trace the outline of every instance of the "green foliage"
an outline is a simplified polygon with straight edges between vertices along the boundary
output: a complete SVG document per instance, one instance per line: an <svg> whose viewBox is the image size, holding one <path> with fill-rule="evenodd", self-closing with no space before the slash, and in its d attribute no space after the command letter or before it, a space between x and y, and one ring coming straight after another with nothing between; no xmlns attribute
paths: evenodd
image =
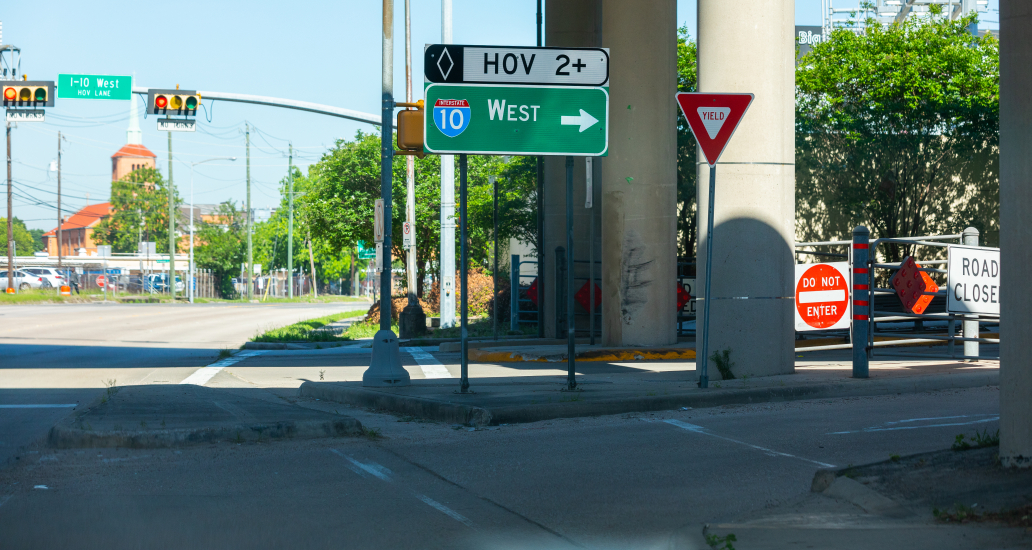
<svg viewBox="0 0 1032 550"><path fill-rule="evenodd" d="M37 250L42 250L42 246L37 248L32 234L21 220L16 217L12 217L12 227L15 244L15 253L22 256L30 255ZM4 233L5 238L0 241L0 255L6 256L8 252L8 239L6 238L7 222L7 218L0 218L0 228Z"/></svg>
<svg viewBox="0 0 1032 550"><path fill-rule="evenodd" d="M976 429L975 435L966 439L964 434L958 434L951 448L955 451L960 451L995 446L999 446L1000 442L999 433L999 429L994 433L990 433L985 429L979 433Z"/></svg>
<svg viewBox="0 0 1032 550"><path fill-rule="evenodd" d="M732 369L734 367L735 363L730 360L731 349L723 349L712 354L711 357L720 373L723 380L728 380L735 379Z"/></svg>
<svg viewBox="0 0 1032 550"><path fill-rule="evenodd" d="M98 243L112 245L112 252L125 253L133 253L137 251L139 241L155 241L158 253L167 254L169 250L168 230L169 226L169 200L167 184L158 171L152 168L140 168L126 175L121 179L111 183L111 215L103 220L96 226L93 237ZM177 193L174 193L173 199L176 209L183 203Z"/></svg>
<svg viewBox="0 0 1032 550"><path fill-rule="evenodd" d="M221 203L214 222L200 222L200 230L196 232L197 244L195 248L195 263L198 268L211 270L216 278L216 285L222 297L229 297L235 294L231 278L239 276L241 264L246 260L246 212L238 210L232 202Z"/></svg>
<svg viewBox="0 0 1032 550"><path fill-rule="evenodd" d="M709 547L715 550L736 550L732 543L737 541L736 537L732 532L723 537L713 534L706 533L706 542Z"/></svg>
<svg viewBox="0 0 1032 550"><path fill-rule="evenodd" d="M360 240L370 246L373 242L373 204L380 196L380 136L358 132L353 141L341 140L317 163L311 166L303 184L307 192L295 202L295 207L311 229L313 240L322 241L330 251L352 251ZM534 242L536 206L535 187L536 168L532 158L481 156L471 156L468 161L468 206L471 263L486 266L490 255L493 220L493 188L487 177L495 174L499 179L500 240L516 237ZM432 155L421 159L414 159L416 235L418 280L422 283L428 273L436 278L440 236L440 157ZM401 234L405 213L406 191L406 157L395 157L393 165L392 196L392 257L403 258Z"/></svg>
<svg viewBox="0 0 1032 550"><path fill-rule="evenodd" d="M998 229L998 190L999 44L993 36L974 37L967 31L975 15L953 21L943 17L884 25L872 20L863 34L840 29L802 58L796 74L797 238L817 240L847 237L853 226L864 224L878 237L901 237L941 232L958 233L969 224L992 236ZM887 253L887 261L897 261L908 251L892 246Z"/></svg>
<svg viewBox="0 0 1032 550"><path fill-rule="evenodd" d="M695 255L697 228L696 188L698 171L697 162L697 144L684 116L678 108L677 113L677 172L678 216L678 257L691 257ZM697 92L697 44L689 37L686 26L678 28L677 56L678 92Z"/></svg>

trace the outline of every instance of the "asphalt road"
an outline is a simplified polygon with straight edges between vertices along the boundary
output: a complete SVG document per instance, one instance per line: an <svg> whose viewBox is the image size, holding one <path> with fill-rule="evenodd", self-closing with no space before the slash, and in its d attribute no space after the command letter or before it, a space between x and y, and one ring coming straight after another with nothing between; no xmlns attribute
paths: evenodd
<svg viewBox="0 0 1032 550"><path fill-rule="evenodd" d="M0 306L0 465L20 447L45 435L50 426L71 411L73 406L89 403L100 395L106 386L157 383L177 383L197 369L215 361L220 349L236 349L258 332L304 320L346 310L368 308L366 303L331 303L327 304L175 304L65 304L18 306Z"/></svg>
<svg viewBox="0 0 1032 550"><path fill-rule="evenodd" d="M225 444L169 450L35 450L21 455L14 465L0 471L0 529L8 548L96 547L117 548L666 548L671 536L681 530L699 539L702 524L741 523L808 503L810 483L817 468L871 462L907 454L948 448L956 434L998 428L998 389L984 388L924 394L795 402L551 421L475 430L350 409L377 437L254 444ZM873 519L851 504L827 499L806 508L807 528L778 529L762 535L739 529L739 547L932 548L1014 547L1029 542L1019 533L997 529L933 527L928 510L919 524L887 524L872 530ZM322 402L300 402L305 406L333 410L341 406ZM857 529L842 527L846 519Z"/></svg>

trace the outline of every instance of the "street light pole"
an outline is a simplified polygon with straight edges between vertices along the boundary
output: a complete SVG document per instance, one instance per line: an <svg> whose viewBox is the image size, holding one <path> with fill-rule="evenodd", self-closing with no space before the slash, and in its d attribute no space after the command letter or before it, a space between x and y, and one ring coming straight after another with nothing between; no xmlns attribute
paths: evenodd
<svg viewBox="0 0 1032 550"><path fill-rule="evenodd" d="M188 278L189 292L189 302L194 303L195 294L194 285L194 272L195 268L194 263L194 167L199 164L217 160L226 160L235 161L237 157L217 157L191 163L190 200L190 230L189 263L189 274Z"/></svg>

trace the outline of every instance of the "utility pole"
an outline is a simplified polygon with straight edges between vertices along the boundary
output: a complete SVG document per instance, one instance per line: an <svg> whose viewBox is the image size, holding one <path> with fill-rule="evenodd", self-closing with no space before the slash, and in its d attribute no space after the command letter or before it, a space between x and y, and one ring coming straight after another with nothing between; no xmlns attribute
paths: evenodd
<svg viewBox="0 0 1032 550"><path fill-rule="evenodd" d="M61 182L62 154L61 149L62 135L60 131L58 133L57 170L57 244L58 266L59 270L63 267L62 258L62 246L63 241L62 236L62 224L61 197Z"/></svg>
<svg viewBox="0 0 1032 550"><path fill-rule="evenodd" d="M412 338L425 332L426 316L417 297L418 289L418 277L415 223L415 182L414 169L415 160L413 156L406 156L407 191L406 212L407 231L406 236L409 241L406 252L407 294L407 304L399 316L400 337ZM410 105L413 101L412 80L411 22L411 0L405 0L405 43L406 65L406 100Z"/></svg>
<svg viewBox="0 0 1032 550"><path fill-rule="evenodd" d="M537 305L537 331L539 339L544 337L544 316L543 318L545 281L544 272L544 231L543 208L543 180L544 164L543 157L539 156L536 159L537 237L537 292L538 296ZM543 19L542 0L537 0L537 12L536 16L537 34L537 47L543 47ZM518 289L513 289L513 299L518 299Z"/></svg>
<svg viewBox="0 0 1032 550"><path fill-rule="evenodd" d="M287 277L288 287L288 298L293 298L293 210L294 201L293 182L292 157L292 143L288 143L289 147L288 166L288 232L287 251L288 273Z"/></svg>
<svg viewBox="0 0 1032 550"><path fill-rule="evenodd" d="M451 327L455 325L456 298L455 293L455 200L454 155L441 155L441 239L440 262L441 267L440 284L440 327ZM452 43L452 0L442 0L442 44Z"/></svg>
<svg viewBox="0 0 1032 550"><path fill-rule="evenodd" d="M382 250L383 268L381 274L380 330L374 335L370 366L363 375L363 386L374 387L390 387L409 386L410 376L401 364L400 353L397 337L392 331L391 300L392 184L392 170L394 151L393 115L395 107L393 92L393 48L394 0L383 0L382 47L381 196L383 202L383 239Z"/></svg>
<svg viewBox="0 0 1032 550"><path fill-rule="evenodd" d="M169 274L168 287L172 303L175 303L175 270L174 265L175 243L175 208L172 158L172 136L171 132L167 132L168 136L168 177L169 225Z"/></svg>
<svg viewBox="0 0 1032 550"><path fill-rule="evenodd" d="M9 295L14 293L14 275L13 264L14 242L13 233L12 176L11 135L11 123L7 121L6 128L7 160L7 232L8 240L7 279L8 283L6 291Z"/></svg>
<svg viewBox="0 0 1032 550"><path fill-rule="evenodd" d="M247 291L246 295L249 302L253 299L253 273L252 228L251 193L250 158L249 123L245 123L246 160L247 164L246 169L246 179L247 237Z"/></svg>

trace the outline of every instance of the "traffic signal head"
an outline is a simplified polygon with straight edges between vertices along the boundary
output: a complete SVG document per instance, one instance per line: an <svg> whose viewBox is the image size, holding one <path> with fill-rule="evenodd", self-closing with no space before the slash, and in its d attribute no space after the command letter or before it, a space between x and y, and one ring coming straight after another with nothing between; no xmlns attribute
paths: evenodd
<svg viewBox="0 0 1032 550"><path fill-rule="evenodd" d="M201 96L194 91L171 89L151 89L148 93L148 114L163 115L183 115L190 116L195 115L201 101Z"/></svg>
<svg viewBox="0 0 1032 550"><path fill-rule="evenodd" d="M411 104L398 104L402 106L410 106L416 108L399 111L397 115L397 145L403 155L407 153L422 157L424 149L424 116L423 101Z"/></svg>
<svg viewBox="0 0 1032 550"><path fill-rule="evenodd" d="M55 86L54 81L13 81L9 84L4 84L2 88L3 106L8 107L50 107L54 106Z"/></svg>

